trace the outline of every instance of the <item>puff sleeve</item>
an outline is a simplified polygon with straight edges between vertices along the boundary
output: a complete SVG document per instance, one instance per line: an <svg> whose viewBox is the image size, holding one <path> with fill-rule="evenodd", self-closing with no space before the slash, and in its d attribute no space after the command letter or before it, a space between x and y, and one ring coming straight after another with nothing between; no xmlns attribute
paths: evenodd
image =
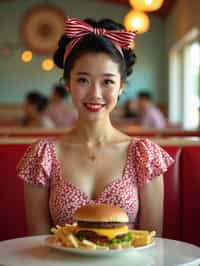
<svg viewBox="0 0 200 266"><path fill-rule="evenodd" d="M163 174L174 161L170 155L162 148L158 145L154 143L147 139L141 139L136 142L135 151L134 158L135 156L135 168L137 179L138 186L139 185L143 185L147 183L153 179L153 178Z"/></svg>
<svg viewBox="0 0 200 266"><path fill-rule="evenodd" d="M51 143L47 140L39 140L28 147L26 151L18 164L17 169L17 175L18 177L23 179L25 182L36 185L46 188L49 188L50 184L50 179L52 170L53 162L53 148Z"/></svg>

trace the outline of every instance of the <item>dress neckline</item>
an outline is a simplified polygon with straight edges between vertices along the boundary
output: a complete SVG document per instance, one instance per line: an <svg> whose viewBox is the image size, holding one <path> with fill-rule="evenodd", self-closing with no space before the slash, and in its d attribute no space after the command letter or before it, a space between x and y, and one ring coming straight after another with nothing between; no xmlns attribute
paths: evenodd
<svg viewBox="0 0 200 266"><path fill-rule="evenodd" d="M128 171L128 168L130 160L132 153L132 149L135 145L137 142L137 138L132 138L129 144L128 145L126 158L124 168L120 177L110 182L106 185L104 187L102 191L100 192L92 199L80 188L72 182L64 178L61 173L61 168L60 163L57 157L56 150L56 145L55 141L52 141L53 147L54 156L55 158L59 173L60 180L61 180L64 185L66 185L70 186L75 190L79 192L88 202L96 202L100 200L100 199L107 190L118 182L119 182L124 179Z"/></svg>

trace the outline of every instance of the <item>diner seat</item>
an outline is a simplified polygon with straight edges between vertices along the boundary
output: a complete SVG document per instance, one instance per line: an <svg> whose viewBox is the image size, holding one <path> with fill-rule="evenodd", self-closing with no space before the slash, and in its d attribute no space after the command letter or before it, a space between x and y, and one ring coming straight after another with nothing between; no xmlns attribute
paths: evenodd
<svg viewBox="0 0 200 266"><path fill-rule="evenodd" d="M180 185L181 181L180 178L180 160L181 152L182 148L178 146L163 146L163 147L171 156L175 161L173 165L170 166L168 170L164 175L164 210L163 233L163 237L169 238L171 239L180 240L181 238L181 223L180 219L181 215L181 199Z"/></svg>
<svg viewBox="0 0 200 266"><path fill-rule="evenodd" d="M182 178L182 196L181 194L183 208L182 219L184 222L182 226L182 240L200 246L200 151L199 147L193 146L195 147L183 147L182 160L181 164Z"/></svg>
<svg viewBox="0 0 200 266"><path fill-rule="evenodd" d="M0 210L1 214L0 223L0 240L11 239L9 238L24 237L27 233L25 214L23 190L23 181L16 177L16 166L20 158L23 154L26 148L27 148L27 144L0 144L0 206Z"/></svg>

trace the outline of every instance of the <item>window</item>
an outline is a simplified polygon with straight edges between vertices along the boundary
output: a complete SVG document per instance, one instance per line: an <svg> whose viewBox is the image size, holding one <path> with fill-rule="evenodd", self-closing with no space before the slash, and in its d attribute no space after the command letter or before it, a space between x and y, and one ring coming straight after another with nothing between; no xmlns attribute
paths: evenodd
<svg viewBox="0 0 200 266"><path fill-rule="evenodd" d="M189 33L171 49L170 54L170 79L169 102L169 116L171 121L175 123L181 124L184 128L189 129L194 129L200 126L199 114L200 102L200 44L198 40L199 32L197 29L195 29Z"/></svg>

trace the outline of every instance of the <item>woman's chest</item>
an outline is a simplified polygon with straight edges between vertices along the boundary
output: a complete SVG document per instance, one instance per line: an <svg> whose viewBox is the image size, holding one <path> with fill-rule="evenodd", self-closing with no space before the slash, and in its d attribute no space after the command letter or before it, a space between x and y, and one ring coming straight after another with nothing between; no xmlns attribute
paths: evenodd
<svg viewBox="0 0 200 266"><path fill-rule="evenodd" d="M128 145L119 146L113 145L109 147L90 150L84 149L80 147L72 149L63 149L59 151L60 174L65 182L69 182L82 191L90 198L94 198L103 191L105 187L109 184L121 179L124 174L129 163L129 152Z"/></svg>

